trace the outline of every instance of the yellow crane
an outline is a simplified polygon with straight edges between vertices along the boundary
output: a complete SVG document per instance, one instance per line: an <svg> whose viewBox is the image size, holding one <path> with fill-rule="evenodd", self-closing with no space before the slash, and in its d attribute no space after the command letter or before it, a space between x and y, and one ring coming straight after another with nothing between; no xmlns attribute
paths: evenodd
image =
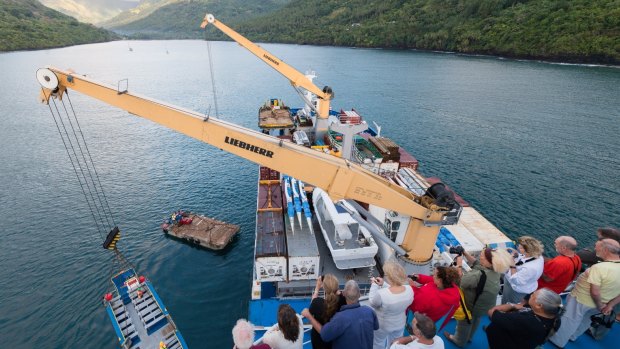
<svg viewBox="0 0 620 349"><path fill-rule="evenodd" d="M314 84L310 79L277 57L258 45L252 42L218 20L211 14L207 14L204 19L201 25L203 29L209 24L214 26L264 62L268 65L287 78L295 88L301 87L316 95L319 99L316 111L317 115L317 125L314 125L320 133L328 128L327 119L329 115L331 100L334 96L332 89L326 85L322 90ZM309 105L311 101L306 101Z"/></svg>
<svg viewBox="0 0 620 349"><path fill-rule="evenodd" d="M411 263L422 264L430 261L443 217L447 212L444 207L439 207L431 196L418 196L349 161L320 152L222 120L159 101L97 81L82 75L52 67L37 70L37 78L41 85L41 102L48 104L51 98L61 99L68 90L76 91L139 116L253 162L289 175L326 191L332 200L351 199L401 213L411 218L401 247L408 253L406 257Z"/></svg>

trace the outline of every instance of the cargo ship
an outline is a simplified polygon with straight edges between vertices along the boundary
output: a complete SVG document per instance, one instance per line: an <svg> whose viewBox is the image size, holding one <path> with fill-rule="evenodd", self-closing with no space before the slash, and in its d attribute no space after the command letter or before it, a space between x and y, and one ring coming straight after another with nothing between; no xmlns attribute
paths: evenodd
<svg viewBox="0 0 620 349"><path fill-rule="evenodd" d="M36 73L42 86L42 102L60 99L66 89L73 89L259 164L258 172L254 259L248 317L260 332L275 324L278 306L286 302L299 312L309 305L316 280L326 273L334 274L343 286L347 280L357 280L364 297L368 297L370 278L381 275L381 267L387 260L395 260L403 266L408 274L431 274L434 265L449 265L454 260L447 247L461 245L474 256L486 247L516 247L510 239L476 210L436 178L426 178L419 173L417 160L393 140L383 136L378 125L371 128L356 109L334 111L329 104L334 95L330 87L319 88L314 85L315 72L301 73L224 25L209 14L201 26L214 25L259 58L289 79L304 101L304 106L273 113L282 102L275 97L259 109L259 132L134 94L126 89L97 82L87 77L53 68L41 69ZM593 342L582 338L566 347L594 347ZM310 348L309 325L305 325L304 348ZM474 338L475 347L486 347L486 342L476 342L482 334Z"/></svg>

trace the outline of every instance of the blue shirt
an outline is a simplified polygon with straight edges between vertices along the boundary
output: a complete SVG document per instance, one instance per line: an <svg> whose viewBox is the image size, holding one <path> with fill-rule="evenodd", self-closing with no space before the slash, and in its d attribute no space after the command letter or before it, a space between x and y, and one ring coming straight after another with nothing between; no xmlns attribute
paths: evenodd
<svg viewBox="0 0 620 349"><path fill-rule="evenodd" d="M342 306L339 312L334 315L330 321L323 326L320 335L324 342L332 342L332 349L347 349L351 348L368 349L372 349L373 345L373 331L379 329L379 323L376 314L370 307L362 306L358 303Z"/></svg>

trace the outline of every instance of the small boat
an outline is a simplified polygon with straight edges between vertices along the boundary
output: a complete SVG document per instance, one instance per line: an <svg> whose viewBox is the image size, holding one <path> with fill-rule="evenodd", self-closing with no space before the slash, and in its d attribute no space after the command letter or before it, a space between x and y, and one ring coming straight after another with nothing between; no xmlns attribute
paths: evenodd
<svg viewBox="0 0 620 349"><path fill-rule="evenodd" d="M360 225L357 221L352 218L350 214L339 206L334 205L334 204L326 192L319 188L315 188L313 192L313 202L315 210L315 214L318 220L323 236L333 258L334 263L338 269L349 269L370 267L376 264L374 256L378 253L378 247L368 230Z"/></svg>
<svg viewBox="0 0 620 349"><path fill-rule="evenodd" d="M157 348L176 349L187 348L187 344L174 323L166 307L150 282L143 276L138 276L133 268L129 268L120 272L112 277L111 281L114 287L114 291L105 295L103 302L118 338L120 347L124 349L139 348Z"/></svg>

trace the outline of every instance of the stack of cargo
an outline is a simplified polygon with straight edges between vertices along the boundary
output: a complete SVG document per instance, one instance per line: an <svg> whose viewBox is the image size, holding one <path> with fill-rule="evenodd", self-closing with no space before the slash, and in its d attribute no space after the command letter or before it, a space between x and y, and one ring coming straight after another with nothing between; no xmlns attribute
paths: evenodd
<svg viewBox="0 0 620 349"><path fill-rule="evenodd" d="M260 166L259 169L259 173L260 175L259 180L274 180L279 181L280 177L280 173L277 171L264 166Z"/></svg>
<svg viewBox="0 0 620 349"><path fill-rule="evenodd" d="M279 172L266 167L261 166L259 171L260 176L257 199L256 234L255 261L256 280L261 281L284 281L287 276L287 252L285 231L283 222L282 209L283 202L282 197L282 191Z"/></svg>
<svg viewBox="0 0 620 349"><path fill-rule="evenodd" d="M319 276L320 268L320 255L314 232L313 227L308 225L307 219L295 220L291 221L284 219L288 251L288 281L301 280L316 280ZM306 193L301 194L306 196Z"/></svg>
<svg viewBox="0 0 620 349"><path fill-rule="evenodd" d="M375 146L364 138L359 136L354 136L355 142L354 155L359 163L381 163L383 160L383 156Z"/></svg>
<svg viewBox="0 0 620 349"><path fill-rule="evenodd" d="M360 115L353 109L349 111L346 111L341 109L339 115L338 113L339 120L341 124L354 124L356 125L361 123L362 119Z"/></svg>
<svg viewBox="0 0 620 349"><path fill-rule="evenodd" d="M379 137L369 137L369 141L378 149L385 161L390 161L399 162L400 158L399 146L389 138Z"/></svg>
<svg viewBox="0 0 620 349"><path fill-rule="evenodd" d="M399 148L400 157L399 164L400 168L409 168L415 171L418 169L418 160L409 153L404 149L403 148Z"/></svg>

